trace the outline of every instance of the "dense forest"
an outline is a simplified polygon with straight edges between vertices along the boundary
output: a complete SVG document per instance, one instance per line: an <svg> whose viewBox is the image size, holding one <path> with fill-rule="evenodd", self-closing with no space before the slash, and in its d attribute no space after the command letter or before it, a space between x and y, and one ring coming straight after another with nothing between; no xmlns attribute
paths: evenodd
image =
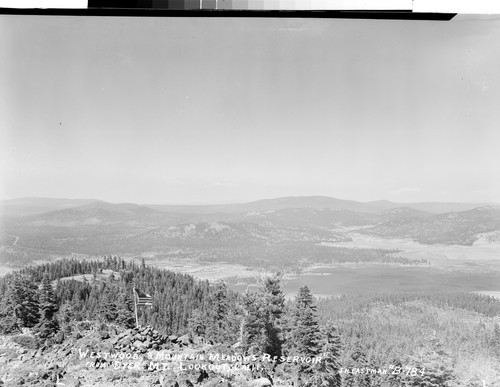
<svg viewBox="0 0 500 387"><path fill-rule="evenodd" d="M224 282L199 281L190 276L126 261L118 257L107 256L102 260L67 259L22 269L0 279L0 327L3 334L17 334L24 328L30 328L42 340L50 340L61 331L69 335L77 321L96 321L128 327L135 326L133 287L153 296L153 305L139 308L139 324L151 326L166 335L186 334L246 355L268 353L274 360L265 371L270 377L288 380L296 386L474 386L487 378L500 379L500 302L492 297L464 293L343 295L338 297L315 299L307 286L301 287L293 300L285 300L281 274L263 278L256 290L239 294L228 289ZM321 358L320 362L291 362L286 360L294 357Z"/></svg>
<svg viewBox="0 0 500 387"><path fill-rule="evenodd" d="M145 251L155 251L155 258L170 258L174 256L199 262L224 262L244 265L248 267L291 272L309 265L320 264L368 263L380 263L404 265L430 265L428 260L405 257L400 250L390 249L356 248L356 249L318 244L322 240L293 240L264 242L258 241L251 243L247 241L211 241L206 238L185 241L173 239L146 240L130 237L125 238L112 233L113 227L105 231L95 227L87 229L85 233L78 233L81 227L76 230L52 229L48 226L43 228L11 230L21 238L13 245L15 237L0 237L0 245L3 245L2 258L5 265L15 268L48 258L58 259L72 254L76 256L88 257L106 255L112 252L126 256L134 255L139 256Z"/></svg>

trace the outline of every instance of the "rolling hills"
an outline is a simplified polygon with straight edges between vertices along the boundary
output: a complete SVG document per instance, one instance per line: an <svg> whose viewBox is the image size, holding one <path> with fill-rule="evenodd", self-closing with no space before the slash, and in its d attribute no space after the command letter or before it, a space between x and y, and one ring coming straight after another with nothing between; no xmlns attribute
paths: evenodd
<svg viewBox="0 0 500 387"><path fill-rule="evenodd" d="M119 254L126 256L140 256L145 253L159 256L184 249L192 259L201 260L247 263L252 262L256 265L280 264L296 265L300 262L326 262L331 251L317 245L322 242L333 242L349 240L351 231L384 238L409 238L424 244L464 245L469 246L480 240L498 241L500 233L500 210L498 206L461 203L395 203L387 201L361 202L318 196L307 197L286 197L239 204L182 206L178 205L142 205L131 203L112 203L96 200L89 201L78 199L45 199L27 198L1 202L4 209L1 226L1 260L10 264L74 254L92 255Z"/></svg>
<svg viewBox="0 0 500 387"><path fill-rule="evenodd" d="M373 227L363 230L362 232L390 238L411 238L418 242L426 244L445 244L472 245L482 234L489 233L494 233L500 230L500 208L491 206L487 206L461 212L452 212L430 216L423 215L419 212L416 216L404 217L398 216L383 223Z"/></svg>

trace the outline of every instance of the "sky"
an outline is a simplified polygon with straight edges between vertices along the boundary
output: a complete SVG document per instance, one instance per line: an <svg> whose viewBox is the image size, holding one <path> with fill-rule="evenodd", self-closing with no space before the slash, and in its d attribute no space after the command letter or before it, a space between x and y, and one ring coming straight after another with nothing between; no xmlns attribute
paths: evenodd
<svg viewBox="0 0 500 387"><path fill-rule="evenodd" d="M398 202L433 201L500 202L500 19L458 16L450 22L309 19L209 18L145 18L65 17L0 15L0 200L28 196L102 199L110 202L161 203L230 203L285 196L318 195L365 201L386 199Z"/></svg>

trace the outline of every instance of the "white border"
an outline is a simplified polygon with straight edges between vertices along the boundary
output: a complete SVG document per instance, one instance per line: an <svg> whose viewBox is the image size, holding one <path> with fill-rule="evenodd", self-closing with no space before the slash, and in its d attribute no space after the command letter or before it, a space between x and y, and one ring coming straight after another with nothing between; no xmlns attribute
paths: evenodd
<svg viewBox="0 0 500 387"><path fill-rule="evenodd" d="M474 14L500 14L500 1L496 0L279 0L279 7L275 9L286 9L289 3L291 10L391 10L412 10L415 12L459 13ZM88 9L88 0L0 0L0 8L29 8Z"/></svg>

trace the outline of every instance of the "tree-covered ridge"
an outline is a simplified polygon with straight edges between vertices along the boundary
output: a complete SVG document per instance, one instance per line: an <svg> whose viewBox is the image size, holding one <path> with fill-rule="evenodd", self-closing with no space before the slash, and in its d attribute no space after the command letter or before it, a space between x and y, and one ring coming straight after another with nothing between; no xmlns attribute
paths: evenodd
<svg viewBox="0 0 500 387"><path fill-rule="evenodd" d="M435 293L421 292L417 293L406 292L402 293L383 293L367 295L355 294L345 294L338 297L326 298L321 298L318 303L322 315L326 318L331 318L337 316L347 316L351 319L356 313L369 311L375 306L380 305L396 307L410 302L419 301L443 309L461 309L473 312L489 317L495 317L500 316L500 301L494 297L477 293L452 292L442 293Z"/></svg>
<svg viewBox="0 0 500 387"><path fill-rule="evenodd" d="M4 262L10 266L15 267L46 259L48 255L56 258L78 253L88 257L112 254L134 255L138 256L147 251L153 251L157 257L176 255L199 262L225 262L260 268L277 269L287 272L300 267L321 263L331 264L348 263L385 263L409 265L417 265L430 264L427 260L406 257L398 250L365 248L353 249L343 247L322 245L318 243L340 241L339 236L331 233L330 237L322 235L329 232L324 230L302 231L298 229L288 230L285 239L281 232L273 231L270 238L255 238L241 232L240 224L231 226L235 234L235 239L224 240L216 239L212 234L208 237L196 234L188 239L162 237L158 228L155 235L151 230L140 236L130 236L139 231L135 228L122 230L113 225L104 227L95 225L75 228L49 226L43 227L22 227L13 229L8 232L19 237L4 237L0 242L5 247L2 253ZM182 226L192 232L196 232L199 223L192 225ZM313 237L307 233L319 234ZM220 229L225 232L222 222ZM250 224L250 228L260 226ZM219 228L214 228L216 233Z"/></svg>
<svg viewBox="0 0 500 387"><path fill-rule="evenodd" d="M87 260L67 259L25 268L14 274L7 275L0 282L0 291L4 294L12 294L13 285L17 290L15 295L20 298L31 287L44 281L51 281L54 285L55 298L65 313L71 313L76 320L93 319L97 318L107 322L121 321L128 325L132 323L133 304L132 299L134 286L147 293L154 294L153 308L141 308L139 313L140 323L154 326L165 333L176 333L186 330L189 317L194 309L199 308L209 310L209 282L197 281L191 276L154 268L132 262L126 262L118 257L107 256L102 260ZM84 277L82 281L60 279L86 274L92 274L94 278L102 277L103 271L111 272L104 281L88 281ZM1 297L4 304L18 304L15 297Z"/></svg>
<svg viewBox="0 0 500 387"><path fill-rule="evenodd" d="M436 215L429 217L418 217L402 221L400 219L387 221L376 226L360 231L362 232L386 237L411 238L418 242L425 244L454 244L470 246L479 239L480 234L491 233L495 234L497 239L500 226L500 209L495 206L482 206L467 211L459 212L452 212Z"/></svg>
<svg viewBox="0 0 500 387"><path fill-rule="evenodd" d="M49 340L60 332L71 333L76 321L89 320L118 324L127 327L133 326L132 302L130 296L133 285L154 296L153 308L140 308L140 325L149 325L166 334L188 334L192 337L200 337L208 342L220 345L245 356L266 354L271 361L255 370L255 377L264 376L271 379L277 374L284 380L292 378L298 385L311 386L320 385L334 373L334 382L340 380L336 358L340 350L340 341L334 327L320 327L313 296L307 287L302 287L292 307L285 304L280 275L264 279L256 292L239 295L229 290L223 282L212 284L196 281L193 277L151 267L126 262L117 257L107 257L101 261L81 261L69 259L24 269L3 278L0 284L2 299L1 326L4 333L13 333L23 328L32 328L39 338ZM62 279L90 272L95 280ZM109 271L109 275L103 280L98 280L104 271ZM320 334L321 329L325 329L325 335ZM119 272L119 280L114 276ZM296 359L304 359L302 364Z"/></svg>
<svg viewBox="0 0 500 387"><path fill-rule="evenodd" d="M422 375L408 376L402 372L393 376L393 386L467 386L480 385L483 380L500 381L500 301L492 297L470 293L422 294L402 294L347 295L334 298L322 299L317 302L320 321L329 321L337 327L342 343L342 351L339 360L343 367L354 368L391 366L403 370L407 367L428 370ZM382 385L383 376L377 375L347 375L343 376L346 385Z"/></svg>

